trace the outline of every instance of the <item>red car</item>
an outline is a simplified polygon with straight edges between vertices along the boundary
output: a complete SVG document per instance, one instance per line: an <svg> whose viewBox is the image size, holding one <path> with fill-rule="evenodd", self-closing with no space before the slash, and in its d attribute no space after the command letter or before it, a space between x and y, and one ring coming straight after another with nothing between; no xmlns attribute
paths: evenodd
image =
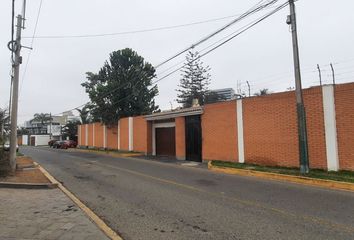
<svg viewBox="0 0 354 240"><path fill-rule="evenodd" d="M68 142L67 144L66 141L56 141L55 143L54 141L53 148L61 149L65 149L69 148Z"/></svg>
<svg viewBox="0 0 354 240"><path fill-rule="evenodd" d="M70 148L76 148L77 146L77 142L76 142L73 140L65 140L65 142L68 146Z"/></svg>

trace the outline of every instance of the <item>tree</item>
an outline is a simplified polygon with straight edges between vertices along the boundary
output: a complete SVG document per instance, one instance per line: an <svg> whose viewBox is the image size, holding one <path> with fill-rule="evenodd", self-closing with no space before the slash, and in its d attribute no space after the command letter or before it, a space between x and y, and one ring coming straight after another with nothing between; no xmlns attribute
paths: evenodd
<svg viewBox="0 0 354 240"><path fill-rule="evenodd" d="M87 72L87 81L82 84L89 96L91 101L90 110L93 120L99 120L107 125L115 124L117 120L123 117L133 116L145 114L150 114L159 109L155 103L154 98L158 93L157 85L152 85L152 80L155 76L155 69L151 64L147 62L132 49L126 48L126 49L115 51L110 54L109 61L106 61L104 65L97 74L91 72Z"/></svg>
<svg viewBox="0 0 354 240"><path fill-rule="evenodd" d="M182 104L184 108L185 107L191 107L192 105L193 99L197 99L202 106L205 102L206 97L208 93L208 87L210 83L210 73L209 75L210 67L208 66L204 67L200 59L198 52L192 53L194 52L189 51L186 56L186 62L182 70L181 78L179 86L177 97L177 102Z"/></svg>
<svg viewBox="0 0 354 240"><path fill-rule="evenodd" d="M0 109L0 143L4 140L3 138L5 134L9 132L10 128L9 124L10 118L8 114L5 113L8 112L6 109Z"/></svg>
<svg viewBox="0 0 354 240"><path fill-rule="evenodd" d="M80 121L69 121L64 127L63 125L62 131L64 140L67 137L69 137L70 140L77 140L78 128L79 123L80 125Z"/></svg>
<svg viewBox="0 0 354 240"><path fill-rule="evenodd" d="M259 92L254 93L255 96L262 96L270 94L269 89L263 88L265 89L260 89Z"/></svg>
<svg viewBox="0 0 354 240"><path fill-rule="evenodd" d="M46 123L52 120L53 120L53 119L49 113L36 113L35 115L34 113L34 118L30 121L33 122L40 122L43 127L44 123Z"/></svg>
<svg viewBox="0 0 354 240"><path fill-rule="evenodd" d="M27 129L23 127L19 128L17 130L17 135L28 135L29 133L28 129Z"/></svg>
<svg viewBox="0 0 354 240"><path fill-rule="evenodd" d="M90 112L89 107L91 107L87 104L81 109L76 108L78 109L76 109L79 113L81 119L81 123L84 124L86 124L90 122L89 116Z"/></svg>

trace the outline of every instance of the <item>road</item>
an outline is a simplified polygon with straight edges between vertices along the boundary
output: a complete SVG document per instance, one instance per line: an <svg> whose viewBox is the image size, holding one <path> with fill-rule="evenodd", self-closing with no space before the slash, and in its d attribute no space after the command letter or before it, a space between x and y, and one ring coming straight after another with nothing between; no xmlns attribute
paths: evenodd
<svg viewBox="0 0 354 240"><path fill-rule="evenodd" d="M201 167L183 166L177 163L167 163L150 160L130 158L117 158L94 153L51 149L47 147L21 147L20 152L30 156L48 170L55 178L61 182L125 239L254 239L354 239L354 193L350 192L331 190L275 181L269 181L252 177L235 176L211 172Z"/></svg>

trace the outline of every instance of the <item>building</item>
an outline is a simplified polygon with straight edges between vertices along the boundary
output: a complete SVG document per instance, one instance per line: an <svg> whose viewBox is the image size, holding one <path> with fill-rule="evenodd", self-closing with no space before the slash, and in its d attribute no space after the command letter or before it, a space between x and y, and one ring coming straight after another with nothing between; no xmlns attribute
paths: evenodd
<svg viewBox="0 0 354 240"><path fill-rule="evenodd" d="M221 89L218 89L210 90L210 92L218 94L222 99L223 100L231 100L236 99L236 97L235 92L233 88L225 88Z"/></svg>

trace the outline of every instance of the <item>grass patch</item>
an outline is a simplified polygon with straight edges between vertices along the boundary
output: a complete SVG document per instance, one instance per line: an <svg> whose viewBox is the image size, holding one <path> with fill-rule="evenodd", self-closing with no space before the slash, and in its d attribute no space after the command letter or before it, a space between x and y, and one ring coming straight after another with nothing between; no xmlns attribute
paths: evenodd
<svg viewBox="0 0 354 240"><path fill-rule="evenodd" d="M263 166L252 164L245 164L230 162L216 161L212 161L212 165L215 166L232 168L243 169L274 173L290 175L299 176L303 176L313 178L321 179L338 181L345 182L354 183L354 171L340 171L336 172L332 171L327 171L319 169L310 169L310 173L301 175L298 168L277 167L269 166Z"/></svg>

